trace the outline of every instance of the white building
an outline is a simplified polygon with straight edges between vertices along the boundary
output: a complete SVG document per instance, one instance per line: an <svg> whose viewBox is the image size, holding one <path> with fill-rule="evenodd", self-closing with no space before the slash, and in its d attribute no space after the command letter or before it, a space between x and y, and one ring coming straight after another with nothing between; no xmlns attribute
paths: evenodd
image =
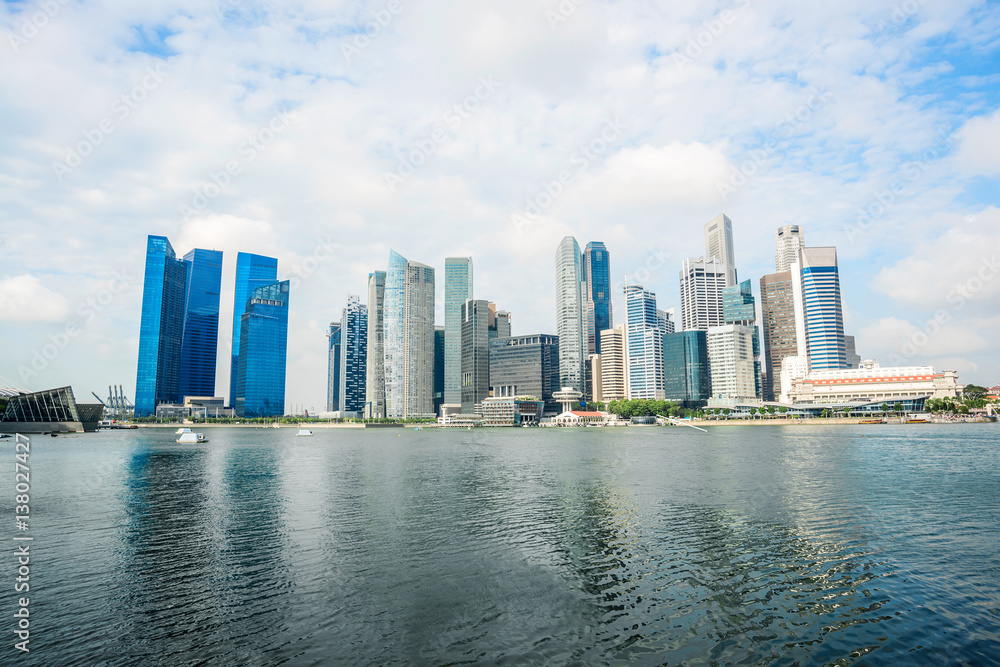
<svg viewBox="0 0 1000 667"><path fill-rule="evenodd" d="M738 324L730 324L725 326L708 328L707 341L713 399L756 399L757 395L753 343L753 328Z"/></svg>
<svg viewBox="0 0 1000 667"><path fill-rule="evenodd" d="M681 329L685 331L694 330L707 330L711 327L725 325L723 308L722 291L727 285L727 265L722 261L717 259L691 258L684 260L680 274L681 312Z"/></svg>
<svg viewBox="0 0 1000 667"><path fill-rule="evenodd" d="M799 250L805 247L804 234L799 225L784 225L776 231L776 255L775 259L776 273L783 273L791 270L791 265L798 260Z"/></svg>
<svg viewBox="0 0 1000 667"><path fill-rule="evenodd" d="M875 361L864 361L859 369L825 370L813 371L804 377L794 380L788 397L790 402L798 404L859 403L885 402L891 405L908 400L930 398L956 398L961 392L957 373L953 371L938 372L931 366L883 368Z"/></svg>
<svg viewBox="0 0 1000 667"><path fill-rule="evenodd" d="M626 342L625 324L623 322L614 328L600 332L601 344L601 395L597 400L604 402L625 399L627 395Z"/></svg>
<svg viewBox="0 0 1000 667"><path fill-rule="evenodd" d="M725 214L721 214L705 225L706 260L717 259L726 266L726 286L737 285L737 280L732 225L731 221Z"/></svg>
<svg viewBox="0 0 1000 667"><path fill-rule="evenodd" d="M581 392L585 391L585 380L586 344L584 332L582 293L582 259L579 245L574 237L568 235L559 244L555 258L556 310L556 326L559 339L559 373L561 386L570 387Z"/></svg>

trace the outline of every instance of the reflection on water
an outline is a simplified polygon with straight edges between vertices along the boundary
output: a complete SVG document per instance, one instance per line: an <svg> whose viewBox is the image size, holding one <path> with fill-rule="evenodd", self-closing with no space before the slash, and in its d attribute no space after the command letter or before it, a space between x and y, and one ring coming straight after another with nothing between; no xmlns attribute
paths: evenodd
<svg viewBox="0 0 1000 667"><path fill-rule="evenodd" d="M216 429L206 446L178 446L162 432L98 434L84 443L53 443L36 455L39 541L38 645L27 664L412 664L504 663L515 664L866 664L987 662L998 655L1000 468L994 431L950 428L928 443L891 428L862 439L855 429L722 429L705 436L668 429L630 429L625 432L321 432L304 444L287 431ZM82 490L73 480L96 463L121 475Z"/></svg>

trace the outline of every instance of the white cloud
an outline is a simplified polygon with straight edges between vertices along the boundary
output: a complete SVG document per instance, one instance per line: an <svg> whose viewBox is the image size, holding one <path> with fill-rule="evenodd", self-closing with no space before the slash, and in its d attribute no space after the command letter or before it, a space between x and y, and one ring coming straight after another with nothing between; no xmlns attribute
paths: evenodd
<svg viewBox="0 0 1000 667"><path fill-rule="evenodd" d="M8 276L0 279L0 319L11 322L26 323L46 323L63 321L69 315L69 303L64 297L45 287L37 277L26 274L15 276Z"/></svg>
<svg viewBox="0 0 1000 667"><path fill-rule="evenodd" d="M959 146L954 157L956 168L967 174L974 175L995 176L1000 175L1000 152L996 151L1000 143L1000 109L989 116L982 116L971 119L961 128L957 134Z"/></svg>

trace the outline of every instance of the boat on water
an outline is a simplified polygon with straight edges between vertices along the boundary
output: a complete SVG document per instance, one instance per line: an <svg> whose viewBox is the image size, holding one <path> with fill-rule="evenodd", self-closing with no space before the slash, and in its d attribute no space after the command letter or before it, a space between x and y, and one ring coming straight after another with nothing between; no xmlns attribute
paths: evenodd
<svg viewBox="0 0 1000 667"><path fill-rule="evenodd" d="M306 429L299 429L297 433L296 432L296 436L312 436L313 434L314 433L310 430Z"/></svg>
<svg viewBox="0 0 1000 667"><path fill-rule="evenodd" d="M177 443L186 444L198 444L208 442L207 438L201 433L195 433L188 431L190 432L182 433L176 441Z"/></svg>
<svg viewBox="0 0 1000 667"><path fill-rule="evenodd" d="M880 418L871 418L867 419L863 419L859 420L859 424L881 424L885 423L884 419Z"/></svg>

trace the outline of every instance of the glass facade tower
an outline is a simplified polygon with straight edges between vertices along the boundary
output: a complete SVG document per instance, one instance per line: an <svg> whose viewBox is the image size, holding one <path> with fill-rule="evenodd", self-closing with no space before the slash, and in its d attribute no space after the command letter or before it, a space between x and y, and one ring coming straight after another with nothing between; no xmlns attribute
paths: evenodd
<svg viewBox="0 0 1000 667"><path fill-rule="evenodd" d="M180 399L181 362L187 290L191 264L183 260L178 260L167 237L149 236L147 240L135 399L135 416L149 416L154 414L156 406L162 403L177 403Z"/></svg>
<svg viewBox="0 0 1000 667"><path fill-rule="evenodd" d="M367 368L366 379L366 417L375 418L385 418L384 336L384 300L386 272L376 271L369 274L368 295L369 306L368 310L367 341L368 349L366 363Z"/></svg>
<svg viewBox="0 0 1000 667"><path fill-rule="evenodd" d="M663 399L664 386L663 382L662 343L663 332L659 327L655 294L646 290L641 285L626 285L624 289L627 319L626 328L626 340L628 360L628 376L629 380L628 397L632 399Z"/></svg>
<svg viewBox="0 0 1000 667"><path fill-rule="evenodd" d="M462 315L461 311L465 302L473 297L473 263L471 257L450 257L445 259L445 315L444 402L448 404L461 404Z"/></svg>
<svg viewBox="0 0 1000 667"><path fill-rule="evenodd" d="M342 331L340 322L335 322L330 324L327 336L329 345L328 356L328 381L327 412L334 412L340 410L340 375L342 346L341 345L341 337Z"/></svg>
<svg viewBox="0 0 1000 667"><path fill-rule="evenodd" d="M706 401L711 397L711 381L707 342L707 332L698 330L664 334L663 339L663 349L665 388L665 399L673 401L695 402Z"/></svg>
<svg viewBox="0 0 1000 667"><path fill-rule="evenodd" d="M539 334L535 335L489 339L489 364L490 386L495 398L533 397L545 401L545 412L558 414L562 409L552 395L560 390L558 336Z"/></svg>
<svg viewBox="0 0 1000 667"><path fill-rule="evenodd" d="M474 414L475 405L481 403L484 398L488 397L489 383L488 343L491 338L488 326L491 312L489 301L470 299L463 304L461 312L462 326L461 404L463 414Z"/></svg>
<svg viewBox="0 0 1000 667"><path fill-rule="evenodd" d="M556 296L556 324L559 341L559 369L561 386L571 388L582 393L586 391L585 378L586 343L583 324L584 309L582 301L582 272L580 248L575 238L567 235L559 244L555 258Z"/></svg>
<svg viewBox="0 0 1000 667"><path fill-rule="evenodd" d="M836 248L832 247L802 248L798 266L800 274L802 307L805 327L805 342L811 370L843 369L847 367L846 350L839 273Z"/></svg>
<svg viewBox="0 0 1000 667"><path fill-rule="evenodd" d="M240 417L275 417L284 415L285 385L289 295L289 281L282 281L254 288L247 301L241 321L235 408Z"/></svg>
<svg viewBox="0 0 1000 667"><path fill-rule="evenodd" d="M241 328L242 316L245 311L249 297L256 288L270 284L277 280L277 259L264 256L240 252L237 257L231 354L230 395L231 406L235 407L236 381L239 359Z"/></svg>
<svg viewBox="0 0 1000 667"><path fill-rule="evenodd" d="M190 272L187 284L185 317L180 370L179 397L192 396L206 397L215 396L221 283L223 252L214 250L194 249L187 253L182 260L190 264Z"/></svg>
<svg viewBox="0 0 1000 667"><path fill-rule="evenodd" d="M349 296L346 308L342 311L341 328L341 337L340 370L338 374L340 403L338 409L344 412L363 412L366 401L367 357L367 337L368 309L357 296Z"/></svg>
<svg viewBox="0 0 1000 667"><path fill-rule="evenodd" d="M585 284L583 298L585 310L584 321L588 354L601 354L600 332L613 328L612 316L610 258L604 242L589 242L583 254L583 275Z"/></svg>

